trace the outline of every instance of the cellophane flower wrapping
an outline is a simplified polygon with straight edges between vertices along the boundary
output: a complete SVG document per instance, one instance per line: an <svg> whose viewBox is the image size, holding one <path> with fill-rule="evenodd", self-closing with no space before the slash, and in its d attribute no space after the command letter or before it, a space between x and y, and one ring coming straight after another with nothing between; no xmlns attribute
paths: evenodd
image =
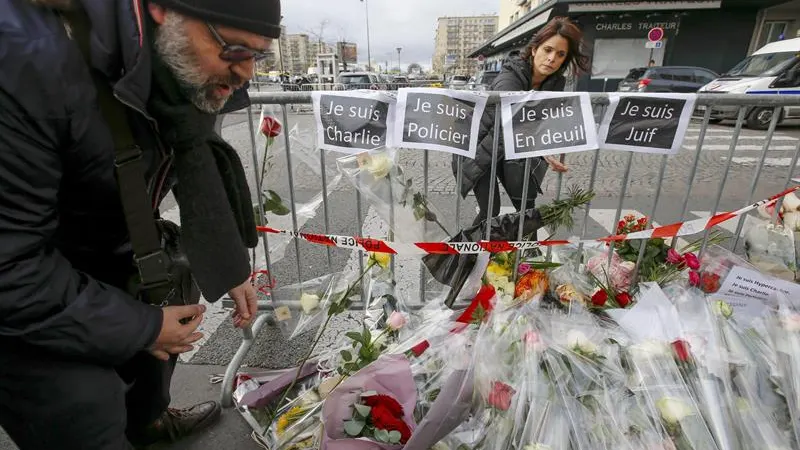
<svg viewBox="0 0 800 450"><path fill-rule="evenodd" d="M745 247L749 261L761 271L784 280L794 281L797 270L797 265L795 252L794 231L786 228L781 225L777 225L767 222L762 222L748 229L745 235Z"/></svg>
<svg viewBox="0 0 800 450"><path fill-rule="evenodd" d="M776 365L777 372L772 375L777 378L780 389L787 401L794 437L793 443L797 445L800 441L800 314L797 310L796 301L792 301L780 291L777 295L777 310L769 319L768 325L771 333L772 344L775 351Z"/></svg>
<svg viewBox="0 0 800 450"><path fill-rule="evenodd" d="M785 397L779 391L778 379L773 376L778 371L776 355L772 348L769 336L766 332L766 318L775 312L767 312L760 318L745 317L741 321L738 314L730 310L722 309L726 306L710 296L710 305L715 311L716 324L724 342L726 359L729 365L731 380L733 384L733 407L734 425L738 428L739 444L740 449L759 448L778 450L787 450L795 447L787 402Z"/></svg>
<svg viewBox="0 0 800 450"><path fill-rule="evenodd" d="M303 333L318 328L325 319L330 301L335 288L344 276L340 273L329 274L300 283L273 288L271 297L276 319L282 334L289 340Z"/></svg>
<svg viewBox="0 0 800 450"><path fill-rule="evenodd" d="M414 186L414 182L399 163L399 155L396 149L381 148L356 155L350 155L337 159L337 166L348 182L361 193L364 199L375 208L376 212L391 228L398 242L433 242L442 240L450 234L444 227L441 214L433 204Z"/></svg>

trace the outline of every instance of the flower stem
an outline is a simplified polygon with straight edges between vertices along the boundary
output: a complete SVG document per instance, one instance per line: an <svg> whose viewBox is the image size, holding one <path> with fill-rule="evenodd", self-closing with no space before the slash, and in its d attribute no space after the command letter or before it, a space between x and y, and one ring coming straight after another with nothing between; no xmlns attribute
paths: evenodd
<svg viewBox="0 0 800 450"><path fill-rule="evenodd" d="M289 393L296 385L299 380L303 367L311 357L323 334L331 320L336 314L328 314L326 319L315 340L299 364L295 377L288 387L284 391L281 397L277 403L274 411L271 415L270 419L268 423L268 427L272 425L276 417L281 405L285 400ZM355 287L357 285L376 263L372 261L354 282L349 285L344 295L339 301L344 301L351 293Z"/></svg>

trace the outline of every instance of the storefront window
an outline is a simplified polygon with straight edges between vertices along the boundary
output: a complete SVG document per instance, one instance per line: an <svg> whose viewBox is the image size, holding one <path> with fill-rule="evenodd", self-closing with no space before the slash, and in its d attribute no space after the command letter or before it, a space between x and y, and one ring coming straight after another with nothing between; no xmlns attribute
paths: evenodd
<svg viewBox="0 0 800 450"><path fill-rule="evenodd" d="M633 68L647 67L649 60L653 59L658 67L663 64L664 48L668 43L665 39L662 48L652 50L652 59L651 55L651 49L646 48L641 38L634 39L595 39L592 67L592 78L599 79L624 79Z"/></svg>
<svg viewBox="0 0 800 450"><path fill-rule="evenodd" d="M784 21L767 21L762 28L759 38L758 49L769 43L784 39L788 26L788 22Z"/></svg>

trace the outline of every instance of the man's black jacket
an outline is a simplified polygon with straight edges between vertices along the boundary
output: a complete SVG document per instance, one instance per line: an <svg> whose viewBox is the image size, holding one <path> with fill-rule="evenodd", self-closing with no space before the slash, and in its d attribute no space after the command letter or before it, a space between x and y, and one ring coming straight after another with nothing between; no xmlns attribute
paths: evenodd
<svg viewBox="0 0 800 450"><path fill-rule="evenodd" d="M4 351L21 347L101 364L116 365L150 346L159 334L162 318L161 309L138 302L120 289L132 273L132 254L115 178L113 139L96 103L96 93L92 78L77 45L70 39L55 6L66 0L0 0L0 362ZM171 187L171 157L158 140L157 126L145 111L151 83L150 45L142 32L146 11L140 0L80 0L92 23L91 65L114 81L115 96L129 107L131 128L145 154L150 195L155 209Z"/></svg>

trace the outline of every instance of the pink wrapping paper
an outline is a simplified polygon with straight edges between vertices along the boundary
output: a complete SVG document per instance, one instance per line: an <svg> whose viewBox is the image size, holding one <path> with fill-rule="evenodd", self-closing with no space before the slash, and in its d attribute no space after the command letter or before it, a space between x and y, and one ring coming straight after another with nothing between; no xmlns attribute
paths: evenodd
<svg viewBox="0 0 800 450"><path fill-rule="evenodd" d="M344 431L344 421L351 420L353 405L360 402L360 396L363 392L372 391L393 397L404 407L404 420L413 432L415 426L413 414L417 399L417 392L409 362L404 355L383 355L376 361L349 378L334 390L325 401L322 412L322 420L325 429L320 450L400 450L404 445L388 445L365 439L356 439L348 437Z"/></svg>

